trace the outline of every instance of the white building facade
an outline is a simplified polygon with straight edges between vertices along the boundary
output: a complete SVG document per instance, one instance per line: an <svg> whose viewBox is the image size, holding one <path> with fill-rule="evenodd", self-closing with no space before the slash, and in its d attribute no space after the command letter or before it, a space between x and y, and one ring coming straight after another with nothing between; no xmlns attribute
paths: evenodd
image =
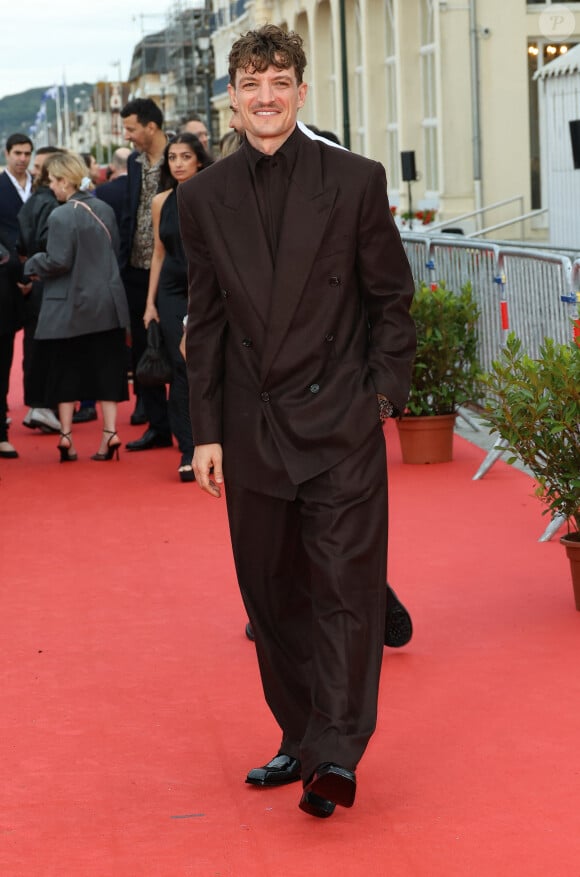
<svg viewBox="0 0 580 877"><path fill-rule="evenodd" d="M381 161L386 166L391 203L406 209L408 186L401 179L401 151L413 151L419 179L412 184L413 207L436 207L438 220L447 220L506 200L510 203L489 209L476 219L466 220L467 228L490 226L547 205L545 185L541 183L540 137L534 74L546 61L580 42L580 3L561 5L521 0L251 0L214 0L215 28L213 38L215 64L214 105L219 110L221 134L226 130L229 117L227 90L227 55L234 40L244 31L270 21L302 34L308 60L305 78L309 85L307 102L301 113L302 121L336 133L353 150ZM548 222L546 213L527 224L529 235L544 235Z"/></svg>
<svg viewBox="0 0 580 877"><path fill-rule="evenodd" d="M537 73L539 92L539 106L543 191L550 218L550 243L557 247L577 247L580 242L580 168L575 168L570 123L575 121L580 127L580 44L567 53L544 66Z"/></svg>

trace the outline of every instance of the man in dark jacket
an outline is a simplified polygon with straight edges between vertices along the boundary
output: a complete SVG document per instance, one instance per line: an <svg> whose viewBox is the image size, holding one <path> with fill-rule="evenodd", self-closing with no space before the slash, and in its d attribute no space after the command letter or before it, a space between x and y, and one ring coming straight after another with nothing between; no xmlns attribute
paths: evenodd
<svg viewBox="0 0 580 877"><path fill-rule="evenodd" d="M94 195L109 204L114 210L119 228L121 228L123 208L127 194L127 186L128 182L127 171L127 164L131 151L128 147L119 147L113 154L110 164L111 173L107 182L100 185L94 190Z"/></svg>
<svg viewBox="0 0 580 877"><path fill-rule="evenodd" d="M238 580L254 634L265 697L283 733L278 753L269 763L248 773L247 782L268 786L303 780L300 808L313 816L328 817L337 805L352 806L356 789L355 769L374 730L384 637L387 528L387 495L385 445L381 421L405 407L416 338L409 310L414 288L410 269L389 209L384 170L380 164L304 136L295 123L308 91L302 77L306 61L299 36L269 24L238 39L229 55L230 98L246 134L239 150L178 187L182 235L189 268L189 303L186 344L192 426L196 445L193 466L199 487L218 498L224 481L231 538Z"/></svg>
<svg viewBox="0 0 580 877"><path fill-rule="evenodd" d="M153 100L145 98L131 100L121 111L125 139L132 142L135 148L128 160L127 188L120 231L121 235L121 266L131 318L132 358L135 393L142 405L148 427L142 437L126 444L129 451L141 451L173 445L168 417L165 387L140 387L135 378L136 366L146 347L146 333L144 321L153 244L153 232L151 216L151 202L158 189L160 170L167 139L162 129L163 121L162 111ZM132 423L143 423L138 404L132 418Z"/></svg>
<svg viewBox="0 0 580 877"><path fill-rule="evenodd" d="M7 399L13 354L15 334L22 324L22 295L17 283L22 279L22 269L16 248L18 233L17 215L20 209L30 196L32 189L32 177L28 170L34 145L26 134L16 133L8 137L5 150L6 168L0 175L0 242L10 254L9 260L0 265L0 457L9 459L18 457L17 451L8 440L7 411Z"/></svg>

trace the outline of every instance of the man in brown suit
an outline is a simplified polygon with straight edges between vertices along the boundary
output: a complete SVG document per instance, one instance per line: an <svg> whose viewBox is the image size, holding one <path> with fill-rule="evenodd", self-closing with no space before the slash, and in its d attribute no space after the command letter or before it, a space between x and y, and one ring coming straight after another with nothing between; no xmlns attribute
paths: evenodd
<svg viewBox="0 0 580 877"><path fill-rule="evenodd" d="M411 273L388 206L384 168L378 163L307 138L296 126L297 112L304 103L308 86L301 80L306 61L299 36L269 24L238 39L229 55L230 99L247 135L242 148L178 188L181 227L190 280L186 347L195 453L193 465L199 487L218 498L225 482L231 539L240 588L253 629L265 698L283 732L278 754L269 763L248 773L247 783L271 787L303 778L300 809L320 818L354 802L357 765L374 730L384 632L387 531L387 478L382 420L405 408L416 336L409 311L413 288Z"/></svg>

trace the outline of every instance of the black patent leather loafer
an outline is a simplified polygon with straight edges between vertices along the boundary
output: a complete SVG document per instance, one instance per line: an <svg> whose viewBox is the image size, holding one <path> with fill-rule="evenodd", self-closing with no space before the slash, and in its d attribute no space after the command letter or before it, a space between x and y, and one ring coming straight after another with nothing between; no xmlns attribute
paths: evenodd
<svg viewBox="0 0 580 877"><path fill-rule="evenodd" d="M157 448L172 447L172 439L171 434L166 435L158 432L150 428L138 439L129 442L125 445L128 451L142 451Z"/></svg>
<svg viewBox="0 0 580 877"><path fill-rule="evenodd" d="M279 754L264 766L250 770L245 781L250 784L263 787L274 787L298 781L300 778L300 761L284 754Z"/></svg>

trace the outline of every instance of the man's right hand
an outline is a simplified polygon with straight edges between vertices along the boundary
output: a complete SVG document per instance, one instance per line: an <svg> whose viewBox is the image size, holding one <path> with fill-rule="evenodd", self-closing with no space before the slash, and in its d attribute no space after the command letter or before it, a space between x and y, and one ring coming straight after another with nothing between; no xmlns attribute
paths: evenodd
<svg viewBox="0 0 580 877"><path fill-rule="evenodd" d="M222 463L223 455L221 444L215 443L210 444L196 445L193 458L192 464L196 480L199 487L218 499L221 495L221 485L223 481Z"/></svg>

